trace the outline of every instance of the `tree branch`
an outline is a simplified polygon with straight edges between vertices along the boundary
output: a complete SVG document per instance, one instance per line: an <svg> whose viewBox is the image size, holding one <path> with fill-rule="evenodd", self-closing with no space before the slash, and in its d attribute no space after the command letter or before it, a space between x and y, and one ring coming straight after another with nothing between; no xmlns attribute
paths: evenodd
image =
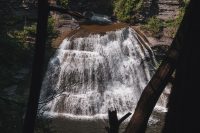
<svg viewBox="0 0 200 133"><path fill-rule="evenodd" d="M128 112L127 114L122 117L119 121L119 125L133 113Z"/></svg>
<svg viewBox="0 0 200 133"><path fill-rule="evenodd" d="M124 115L119 121L117 117L117 113L116 109L113 111L108 110L109 122L109 127L105 127L106 131L109 133L118 133L119 131L119 127L121 123L131 115L131 113L130 112L125 115Z"/></svg>
<svg viewBox="0 0 200 133"><path fill-rule="evenodd" d="M86 17L81 14L77 12L73 11L69 11L69 10L64 8L60 6L49 6L49 10L52 11L56 11L61 13L65 13L70 15L74 17L76 17L80 19L82 19Z"/></svg>

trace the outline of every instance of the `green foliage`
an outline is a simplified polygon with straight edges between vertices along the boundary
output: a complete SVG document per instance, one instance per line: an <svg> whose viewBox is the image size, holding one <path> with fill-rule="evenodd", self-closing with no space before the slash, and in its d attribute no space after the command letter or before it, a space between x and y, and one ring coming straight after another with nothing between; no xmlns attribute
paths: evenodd
<svg viewBox="0 0 200 133"><path fill-rule="evenodd" d="M32 46L34 43L34 41L36 33L36 25L35 23L29 26L24 26L24 29L22 30L18 30L12 31L8 34L18 43L21 44L21 47L22 49L26 48L24 49L28 49L32 48ZM31 40L33 41L28 41Z"/></svg>
<svg viewBox="0 0 200 133"><path fill-rule="evenodd" d="M149 33L157 38L157 34L158 36L160 31L161 32L163 28L167 28L168 29L166 34L168 34L166 35L173 38L174 37L181 22L185 13L185 10L189 2L189 0L183 0L183 5L184 6L180 7L178 16L174 19L169 20L165 21L161 21L161 20L155 17L155 16L147 20L147 21L142 27L143 30L151 32Z"/></svg>
<svg viewBox="0 0 200 133"><path fill-rule="evenodd" d="M53 38L56 38L58 36L58 32L55 28L55 19L51 17L49 17L48 21L47 34L48 38L47 39L47 43L49 43L50 44Z"/></svg>
<svg viewBox="0 0 200 133"><path fill-rule="evenodd" d="M69 7L68 6L68 2L70 1L66 0L57 0L56 3L57 1L57 5L59 5L65 8Z"/></svg>
<svg viewBox="0 0 200 133"><path fill-rule="evenodd" d="M178 0L182 3L181 6L184 7L185 7L189 4L190 0Z"/></svg>
<svg viewBox="0 0 200 133"><path fill-rule="evenodd" d="M33 55L33 48L35 43L36 31L36 23L31 23L33 24L29 24L29 26L25 26L23 27L25 28L21 29L16 26L10 27L7 24L3 32L0 32L0 58L1 62L0 69L1 70L0 75L1 75L0 80L0 87L5 87L14 82L16 81L12 78L13 72L17 71L19 68L23 67L23 65L30 63ZM55 23L54 19L50 17L48 20L48 36L47 43L50 44L46 46L50 46L51 42L52 39L57 36L57 32L54 27ZM10 18L8 22L16 21L14 20Z"/></svg>
<svg viewBox="0 0 200 133"><path fill-rule="evenodd" d="M157 36L158 33L162 31L164 25L163 21L159 19L154 16L155 17L152 17L148 19L146 24L143 26L141 27L144 29L150 31L150 32L153 36Z"/></svg>
<svg viewBox="0 0 200 133"><path fill-rule="evenodd" d="M15 26L23 20L23 18L22 17L16 16L10 16L9 14L6 16L1 16L0 25L0 36L3 36L1 35L8 33L6 32L13 29L13 24L16 28L17 30L18 26Z"/></svg>
<svg viewBox="0 0 200 133"><path fill-rule="evenodd" d="M121 21L127 22L130 21L131 17L132 17L133 13L135 13L139 12L142 7L143 1L144 0L116 0L114 3L114 12L118 19Z"/></svg>
<svg viewBox="0 0 200 133"><path fill-rule="evenodd" d="M179 9L179 13L177 17L176 18L172 20L172 19L165 22L164 25L166 27L170 28L171 29L170 32L170 37L174 37L177 31L177 29L178 29L181 22L185 13L185 10L188 4L189 4L189 0L183 0L184 4L184 6Z"/></svg>
<svg viewBox="0 0 200 133"><path fill-rule="evenodd" d="M117 2L116 0L115 7L114 11L118 19L122 21L126 21L130 19L131 18L131 14L133 6L131 5L133 5L133 1L131 0L125 1L127 0L118 0Z"/></svg>
<svg viewBox="0 0 200 133"><path fill-rule="evenodd" d="M20 44L24 47L22 48L32 48L33 44L35 43L36 31L37 26L36 23L34 23L29 26L24 26L24 29L22 30L17 30L10 33L10 35L14 38L15 38L18 43L22 43ZM57 37L58 34L54 27L55 25L55 20L51 17L49 17L48 22L47 33L48 37L47 39L47 43L50 44L52 39L56 37Z"/></svg>

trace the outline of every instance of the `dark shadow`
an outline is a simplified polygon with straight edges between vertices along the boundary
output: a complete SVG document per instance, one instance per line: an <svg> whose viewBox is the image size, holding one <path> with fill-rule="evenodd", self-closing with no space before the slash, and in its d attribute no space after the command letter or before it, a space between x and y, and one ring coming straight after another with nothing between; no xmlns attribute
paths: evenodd
<svg viewBox="0 0 200 133"><path fill-rule="evenodd" d="M152 0L151 7L150 5L150 10L148 16L149 17L151 17L158 14L159 13L159 9L158 2L160 0Z"/></svg>

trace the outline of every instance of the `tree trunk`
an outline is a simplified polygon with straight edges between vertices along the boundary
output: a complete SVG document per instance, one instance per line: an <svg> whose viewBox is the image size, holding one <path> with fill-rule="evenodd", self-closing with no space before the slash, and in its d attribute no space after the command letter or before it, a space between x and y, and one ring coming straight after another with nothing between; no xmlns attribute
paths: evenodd
<svg viewBox="0 0 200 133"><path fill-rule="evenodd" d="M113 111L108 110L109 122L109 127L105 127L108 133L118 133L119 131L120 124L132 114L130 112L125 115L120 119L118 121L117 113L116 109Z"/></svg>
<svg viewBox="0 0 200 133"><path fill-rule="evenodd" d="M33 64L32 75L30 91L28 102L28 104L25 118L23 130L23 133L33 133L34 131L35 120L36 118L37 113L38 103L40 92L42 82L42 78L44 59L45 46L47 31L48 10L48 1L46 0L38 0L38 13L37 30L36 39L35 52Z"/></svg>
<svg viewBox="0 0 200 133"><path fill-rule="evenodd" d="M165 124L163 131L163 133L195 133L200 132L199 119L200 121L199 111L198 107L200 99L199 92L200 87L199 86L200 65L199 62L200 55L199 48L199 44L200 22L199 18L200 8L200 0L191 0L191 1L186 11L186 15L183 21L183 26L179 28L181 28L181 32L182 36L181 41L181 45L183 48L181 51L179 61L178 59L174 84L174 88L172 90L169 100L169 109L166 117Z"/></svg>

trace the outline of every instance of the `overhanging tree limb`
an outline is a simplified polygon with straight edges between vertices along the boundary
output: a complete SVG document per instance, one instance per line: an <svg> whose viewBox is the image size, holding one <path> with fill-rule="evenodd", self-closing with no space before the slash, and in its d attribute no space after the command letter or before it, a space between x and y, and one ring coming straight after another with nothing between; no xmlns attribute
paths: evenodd
<svg viewBox="0 0 200 133"><path fill-rule="evenodd" d="M65 13L70 15L74 17L76 17L80 19L84 18L86 17L81 14L77 12L73 11L71 11L60 6L49 6L49 10L52 11L56 11L61 13Z"/></svg>

